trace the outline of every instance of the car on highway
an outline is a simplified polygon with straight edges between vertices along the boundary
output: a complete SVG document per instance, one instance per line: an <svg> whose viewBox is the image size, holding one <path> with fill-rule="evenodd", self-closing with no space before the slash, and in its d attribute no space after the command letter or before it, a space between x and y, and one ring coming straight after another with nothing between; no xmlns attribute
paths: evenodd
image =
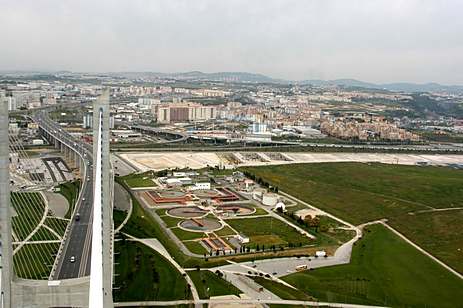
<svg viewBox="0 0 463 308"><path fill-rule="evenodd" d="M78 213L76 213L75 217L75 221L79 221L80 219L80 214Z"/></svg>
<svg viewBox="0 0 463 308"><path fill-rule="evenodd" d="M73 263L74 263L76 259L75 256L71 256L70 258L70 262Z"/></svg>

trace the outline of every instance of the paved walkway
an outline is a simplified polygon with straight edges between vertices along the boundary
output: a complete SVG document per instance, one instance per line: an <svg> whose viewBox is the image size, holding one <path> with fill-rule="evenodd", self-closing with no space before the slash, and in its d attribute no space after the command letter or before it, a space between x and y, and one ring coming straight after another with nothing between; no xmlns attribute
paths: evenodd
<svg viewBox="0 0 463 308"><path fill-rule="evenodd" d="M133 302L115 303L114 306L117 307L132 307L155 306L173 306L193 304L225 304L235 304L239 303L244 304L273 304L292 305L296 305L308 307L325 307L348 308L386 308L383 306L372 306L351 304L339 303L325 302L309 301L293 300L271 299L211 299L207 300L200 300L196 301L190 300L168 301L141 301Z"/></svg>
<svg viewBox="0 0 463 308"><path fill-rule="evenodd" d="M62 195L58 193L49 192L45 192L45 196L48 202L51 211L55 216L60 218L64 218L68 210L69 206L68 200Z"/></svg>
<svg viewBox="0 0 463 308"><path fill-rule="evenodd" d="M13 255L17 253L19 250L24 244L24 243L29 241L34 235L42 226L43 225L48 213L49 207L48 201L44 193L42 192L40 192L41 197L43 198L44 204L44 211L41 220L32 232L15 248L13 252Z"/></svg>
<svg viewBox="0 0 463 308"><path fill-rule="evenodd" d="M427 210L421 210L413 212L408 213L411 215L413 215L419 213L437 212L452 211L459 210L463 210L463 207L452 207L448 208L435 208Z"/></svg>
<svg viewBox="0 0 463 308"><path fill-rule="evenodd" d="M52 228L45 224L43 224L43 227L53 234L54 236L60 240L62 240L62 237L53 229Z"/></svg>
<svg viewBox="0 0 463 308"><path fill-rule="evenodd" d="M279 300L280 298L276 295L264 288L260 285L250 278L242 275L227 271L222 271L225 280L231 283L245 294L250 298L254 299L267 300L273 299L274 300Z"/></svg>
<svg viewBox="0 0 463 308"><path fill-rule="evenodd" d="M61 240L42 240L40 241L33 241L23 242L25 241L19 242L13 242L12 244L16 245L19 244L23 245L34 244L38 244L55 243L61 243Z"/></svg>

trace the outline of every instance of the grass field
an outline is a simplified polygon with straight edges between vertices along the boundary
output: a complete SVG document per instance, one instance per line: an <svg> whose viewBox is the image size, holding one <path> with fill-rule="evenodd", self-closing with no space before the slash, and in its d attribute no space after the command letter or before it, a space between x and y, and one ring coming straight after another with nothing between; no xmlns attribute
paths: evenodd
<svg viewBox="0 0 463 308"><path fill-rule="evenodd" d="M229 294L238 295L242 292L233 285L227 281L221 278L216 274L206 270L204 271L198 271L189 271L188 274L197 288L198 294L201 299L207 299L212 296L229 295Z"/></svg>
<svg viewBox="0 0 463 308"><path fill-rule="evenodd" d="M214 232L216 235L221 236L225 236L234 235L236 234L230 227L225 225L222 229L219 230Z"/></svg>
<svg viewBox="0 0 463 308"><path fill-rule="evenodd" d="M363 238L354 247L351 263L347 265L343 265L328 267L292 274L282 279L321 301L382 305L397 307L457 307L463 303L463 281L449 272L405 242L383 226L379 225L374 225L369 227Z"/></svg>
<svg viewBox="0 0 463 308"><path fill-rule="evenodd" d="M156 222L153 217L142 208L137 199L132 197L132 201L133 207L132 214L130 218L127 222L122 229L122 231L139 238L154 238L158 233L158 227Z"/></svg>
<svg viewBox="0 0 463 308"><path fill-rule="evenodd" d="M18 193L13 191L11 194L11 203L17 215L12 217L12 228L19 240L23 240L34 230L41 220L44 214L45 208L44 200L40 194L35 192L22 192Z"/></svg>
<svg viewBox="0 0 463 308"><path fill-rule="evenodd" d="M389 219L389 225L397 229L406 236L414 240L422 247L463 274L463 237L462 233L463 215L463 210L451 210L453 211L417 213L414 215L406 215L402 217Z"/></svg>
<svg viewBox="0 0 463 308"><path fill-rule="evenodd" d="M184 240L190 240L202 238L206 236L204 233L200 232L192 232L186 231L182 229L178 228L172 228L171 230L177 237L179 239L183 241Z"/></svg>
<svg viewBox="0 0 463 308"><path fill-rule="evenodd" d="M114 229L117 229L122 223L126 217L128 213L125 211L120 210L116 209L113 209L113 213Z"/></svg>
<svg viewBox="0 0 463 308"><path fill-rule="evenodd" d="M287 215L289 213L282 213L276 212L287 220L297 225L303 229L316 236L312 244L315 244L320 246L331 245L339 246L353 238L355 235L355 230L349 230L339 229L340 225L336 220L332 219L327 216L320 216L320 226L316 229L300 223L298 222L297 218Z"/></svg>
<svg viewBox="0 0 463 308"><path fill-rule="evenodd" d="M160 216L160 218L166 223L167 227L171 228L172 227L176 227L180 221L185 220L183 219L174 217L166 215Z"/></svg>
<svg viewBox="0 0 463 308"><path fill-rule="evenodd" d="M268 213L267 211L261 208L257 207L256 210L256 212L252 214L252 216L256 216L267 215Z"/></svg>
<svg viewBox="0 0 463 308"><path fill-rule="evenodd" d="M410 211L427 209L429 205L436 208L459 207L463 206L463 171L440 167L425 167L379 164L345 163L318 163L316 164L298 164L279 166L272 166L243 168L264 179L284 191L349 221L356 224L406 213Z"/></svg>
<svg viewBox="0 0 463 308"><path fill-rule="evenodd" d="M236 230L250 238L250 247L253 247L257 245L268 247L272 245L295 246L299 246L299 244L306 245L310 243L310 239L302 235L297 231L295 229L279 220L272 217L260 217L256 218L236 219L228 219L227 223Z"/></svg>
<svg viewBox="0 0 463 308"><path fill-rule="evenodd" d="M64 183L59 185L59 193L61 194L67 199L69 206L67 213L65 214L65 218L70 218L75 206L76 200L77 200L80 189L80 184L81 186L80 180L76 180L76 181Z"/></svg>
<svg viewBox="0 0 463 308"><path fill-rule="evenodd" d="M48 279L54 260L53 254L54 256L59 248L59 243L49 243L47 244L26 244L14 255L13 260L15 273L18 277L28 279Z"/></svg>
<svg viewBox="0 0 463 308"><path fill-rule="evenodd" d="M46 228L42 226L37 230L37 232L31 237L30 241L36 241L55 240L59 240L51 231Z"/></svg>
<svg viewBox="0 0 463 308"><path fill-rule="evenodd" d="M434 208L463 207L463 171L442 167L426 167L382 164L342 163L320 163L318 164L301 164L242 168L276 186L281 190L354 224L359 224L369 221L387 218L390 224L409 238L459 271L463 273L462 237L455 236L460 232L458 226L463 224L463 214L454 211L419 214L417 212Z"/></svg>
<svg viewBox="0 0 463 308"><path fill-rule="evenodd" d="M293 289L278 282L274 281L261 277L253 277L252 279L269 291L276 295L282 299L293 300L314 300L314 298L301 291L297 289Z"/></svg>
<svg viewBox="0 0 463 308"><path fill-rule="evenodd" d="M121 177L121 181L122 179L126 184L132 188L143 187L152 187L157 185L152 181L152 177L149 172L147 173L143 173L139 174L135 173L131 174Z"/></svg>
<svg viewBox="0 0 463 308"><path fill-rule="evenodd" d="M53 217L47 217L44 223L51 228L60 235L63 236L67 226L68 222L68 221L61 219Z"/></svg>
<svg viewBox="0 0 463 308"><path fill-rule="evenodd" d="M172 300L189 299L191 295L187 285L186 281L170 262L154 251L140 243L125 241L118 241L115 249L119 254L116 258L117 265L115 271L116 275L116 285L120 288L114 291L114 301Z"/></svg>
<svg viewBox="0 0 463 308"><path fill-rule="evenodd" d="M187 248L190 252L202 255L205 253L208 253L208 249L207 251L199 242L195 241L184 241L183 243Z"/></svg>

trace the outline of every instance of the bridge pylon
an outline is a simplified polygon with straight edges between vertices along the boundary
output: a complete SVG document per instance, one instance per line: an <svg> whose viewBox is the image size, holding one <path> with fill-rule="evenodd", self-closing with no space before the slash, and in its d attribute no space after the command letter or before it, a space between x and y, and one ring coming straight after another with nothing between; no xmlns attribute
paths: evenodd
<svg viewBox="0 0 463 308"><path fill-rule="evenodd" d="M109 107L109 89L105 89L102 94L95 102L93 108L93 128L94 196L94 209L92 231L92 247L90 284L89 307L102 307L106 308L113 307L112 294L113 272L112 262L113 256L113 223L112 214L113 198L112 194L113 188L113 174L111 168L109 145L109 116L110 112Z"/></svg>
<svg viewBox="0 0 463 308"><path fill-rule="evenodd" d="M9 126L8 113L8 104L6 100L1 100L0 103L0 246L1 274L0 279L1 291L0 308L12 308L12 294L11 289L13 276L12 237L10 203L10 186L9 163L9 145L8 130Z"/></svg>

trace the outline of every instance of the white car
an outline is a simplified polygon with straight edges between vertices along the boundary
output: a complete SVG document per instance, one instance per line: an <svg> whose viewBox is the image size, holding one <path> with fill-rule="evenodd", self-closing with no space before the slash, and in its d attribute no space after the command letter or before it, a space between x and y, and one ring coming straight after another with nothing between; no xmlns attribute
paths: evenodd
<svg viewBox="0 0 463 308"><path fill-rule="evenodd" d="M75 256L71 256L70 261L72 263L76 262L75 261Z"/></svg>

